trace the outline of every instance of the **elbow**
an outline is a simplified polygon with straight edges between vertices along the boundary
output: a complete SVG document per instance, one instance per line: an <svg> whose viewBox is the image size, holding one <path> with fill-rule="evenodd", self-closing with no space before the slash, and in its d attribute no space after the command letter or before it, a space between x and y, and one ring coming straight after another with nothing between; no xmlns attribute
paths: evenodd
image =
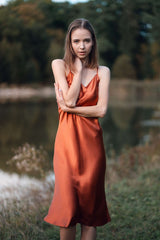
<svg viewBox="0 0 160 240"><path fill-rule="evenodd" d="M106 115L107 109L106 107L100 107L100 110L99 117L102 118Z"/></svg>
<svg viewBox="0 0 160 240"><path fill-rule="evenodd" d="M70 108L74 108L76 105L76 103L75 99L64 95L64 97L65 105Z"/></svg>
<svg viewBox="0 0 160 240"><path fill-rule="evenodd" d="M65 101L66 106L70 108L74 108L76 105L76 103L72 101Z"/></svg>
<svg viewBox="0 0 160 240"><path fill-rule="evenodd" d="M64 100L66 106L70 108L74 108L76 105L76 100L74 98L68 97L68 96L64 94L63 96Z"/></svg>

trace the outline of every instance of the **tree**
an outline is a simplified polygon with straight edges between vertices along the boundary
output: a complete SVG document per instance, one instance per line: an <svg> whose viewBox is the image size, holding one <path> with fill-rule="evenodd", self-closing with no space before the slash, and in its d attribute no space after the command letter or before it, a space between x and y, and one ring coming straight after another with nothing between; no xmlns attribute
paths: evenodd
<svg viewBox="0 0 160 240"><path fill-rule="evenodd" d="M131 58L128 56L124 54L122 55L120 55L116 60L113 66L112 74L113 78L124 79L124 78L129 79L136 79L136 72L132 63L131 62Z"/></svg>

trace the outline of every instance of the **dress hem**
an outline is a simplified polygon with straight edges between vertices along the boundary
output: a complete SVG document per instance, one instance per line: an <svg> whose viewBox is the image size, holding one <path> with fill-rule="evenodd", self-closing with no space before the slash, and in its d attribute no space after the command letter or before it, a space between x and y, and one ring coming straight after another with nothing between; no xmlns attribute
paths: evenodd
<svg viewBox="0 0 160 240"><path fill-rule="evenodd" d="M85 222L81 221L77 221L72 224L67 225L66 223L66 225L62 225L57 223L53 223L46 220L43 220L46 222L52 225L58 226L61 227L67 227L65 228L75 226L77 224L81 224L87 226L99 227L104 225L112 221L110 220L112 219L108 219L108 220L102 223L98 224L86 224Z"/></svg>

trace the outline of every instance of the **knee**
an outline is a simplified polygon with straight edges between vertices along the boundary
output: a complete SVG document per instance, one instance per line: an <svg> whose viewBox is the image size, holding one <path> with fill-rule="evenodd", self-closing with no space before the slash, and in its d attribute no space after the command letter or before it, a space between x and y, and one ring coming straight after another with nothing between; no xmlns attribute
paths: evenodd
<svg viewBox="0 0 160 240"><path fill-rule="evenodd" d="M64 227L60 227L60 230L71 230L76 228L76 225L71 225L73 226Z"/></svg>
<svg viewBox="0 0 160 240"><path fill-rule="evenodd" d="M93 226L81 225L81 228L86 231L91 231L96 230L96 227Z"/></svg>
<svg viewBox="0 0 160 240"><path fill-rule="evenodd" d="M81 225L81 240L96 240L96 227L92 226Z"/></svg>

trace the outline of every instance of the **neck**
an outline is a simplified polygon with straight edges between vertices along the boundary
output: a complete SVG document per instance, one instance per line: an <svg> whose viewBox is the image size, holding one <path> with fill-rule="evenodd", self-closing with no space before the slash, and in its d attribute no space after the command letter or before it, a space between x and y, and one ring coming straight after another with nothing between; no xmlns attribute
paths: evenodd
<svg viewBox="0 0 160 240"><path fill-rule="evenodd" d="M82 59L80 59L83 65L84 66L85 66L86 60L86 58Z"/></svg>

